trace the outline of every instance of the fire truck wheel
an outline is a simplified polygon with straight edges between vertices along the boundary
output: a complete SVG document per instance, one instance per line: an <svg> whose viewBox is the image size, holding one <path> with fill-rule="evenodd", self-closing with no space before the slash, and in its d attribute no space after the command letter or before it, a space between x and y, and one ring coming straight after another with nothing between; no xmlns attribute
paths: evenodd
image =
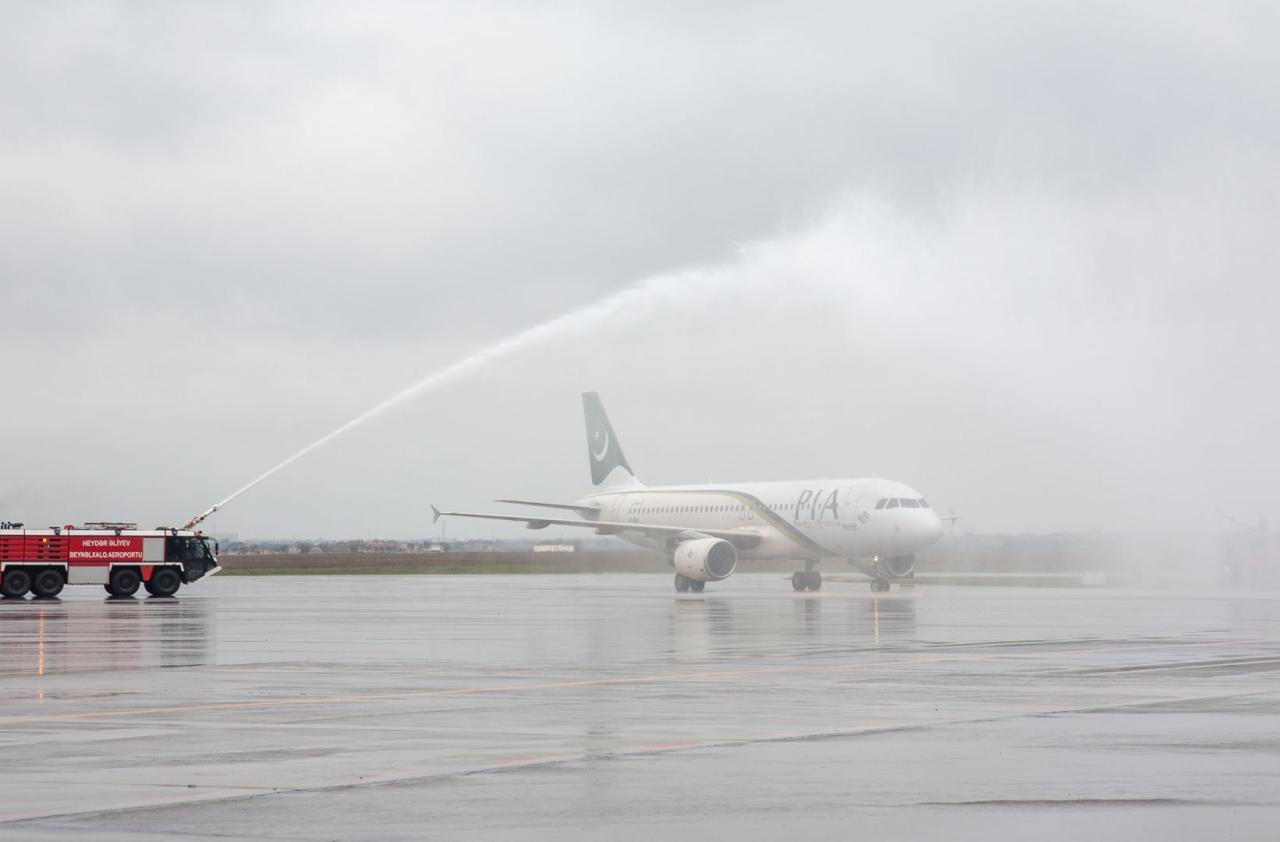
<svg viewBox="0 0 1280 842"><path fill-rule="evenodd" d="M119 567L112 570L107 588L112 595L122 597L132 596L138 589L141 583L141 578L138 570L128 567Z"/></svg>
<svg viewBox="0 0 1280 842"><path fill-rule="evenodd" d="M14 568L5 572L0 580L0 593L6 598L22 598L31 587L31 577L27 571L19 568Z"/></svg>
<svg viewBox="0 0 1280 842"><path fill-rule="evenodd" d="M38 598L54 598L62 591L65 581L62 572L56 569L47 568L37 572L32 582L32 591L34 596Z"/></svg>
<svg viewBox="0 0 1280 842"><path fill-rule="evenodd" d="M163 597L169 597L177 592L181 584L181 579L177 572L171 568L163 567L153 571L150 581L146 583L147 591L154 596Z"/></svg>

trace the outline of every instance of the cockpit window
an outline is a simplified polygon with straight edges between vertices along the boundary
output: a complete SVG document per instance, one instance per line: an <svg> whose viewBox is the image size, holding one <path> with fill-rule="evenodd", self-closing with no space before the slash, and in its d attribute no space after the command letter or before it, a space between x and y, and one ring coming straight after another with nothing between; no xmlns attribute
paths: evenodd
<svg viewBox="0 0 1280 842"><path fill-rule="evenodd" d="M886 509L897 508L899 505L899 500L896 498L890 498L885 506Z"/></svg>
<svg viewBox="0 0 1280 842"><path fill-rule="evenodd" d="M889 500L886 498L882 498L878 500L878 501L875 507L877 510L885 508L886 504Z"/></svg>
<svg viewBox="0 0 1280 842"><path fill-rule="evenodd" d="M919 508L919 503L917 499L911 498L901 498L900 501L901 506L911 508Z"/></svg>
<svg viewBox="0 0 1280 842"><path fill-rule="evenodd" d="M921 498L917 501L919 504L920 508L930 508L930 506L926 499Z"/></svg>

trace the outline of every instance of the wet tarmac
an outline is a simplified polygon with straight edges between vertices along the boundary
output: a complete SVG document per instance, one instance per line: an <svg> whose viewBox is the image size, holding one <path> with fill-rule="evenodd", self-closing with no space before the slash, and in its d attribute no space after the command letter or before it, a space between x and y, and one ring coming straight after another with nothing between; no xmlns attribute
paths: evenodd
<svg viewBox="0 0 1280 842"><path fill-rule="evenodd" d="M61 601L0 603L0 840L163 838L240 839L451 839L854 838L870 834L897 839L1280 839L1280 595L931 586L874 597L862 582L831 581L817 594L795 594L781 575L742 574L701 594L674 595L665 576L220 577L184 590L177 599L107 600L98 588L69 588Z"/></svg>

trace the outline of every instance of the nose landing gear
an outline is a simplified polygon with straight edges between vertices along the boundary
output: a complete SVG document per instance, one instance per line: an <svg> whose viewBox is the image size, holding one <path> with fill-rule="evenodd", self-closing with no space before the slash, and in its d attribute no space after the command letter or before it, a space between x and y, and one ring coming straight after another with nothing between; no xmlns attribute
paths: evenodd
<svg viewBox="0 0 1280 842"><path fill-rule="evenodd" d="M877 593L890 591L890 582L884 579L876 578L871 581L870 586L872 591Z"/></svg>

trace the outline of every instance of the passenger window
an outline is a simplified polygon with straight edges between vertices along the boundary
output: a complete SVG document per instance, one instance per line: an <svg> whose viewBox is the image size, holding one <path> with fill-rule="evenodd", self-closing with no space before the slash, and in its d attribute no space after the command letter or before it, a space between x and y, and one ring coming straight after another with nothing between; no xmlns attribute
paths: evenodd
<svg viewBox="0 0 1280 842"><path fill-rule="evenodd" d="M885 506L886 509L897 508L899 505L899 500L896 498L890 498Z"/></svg>

